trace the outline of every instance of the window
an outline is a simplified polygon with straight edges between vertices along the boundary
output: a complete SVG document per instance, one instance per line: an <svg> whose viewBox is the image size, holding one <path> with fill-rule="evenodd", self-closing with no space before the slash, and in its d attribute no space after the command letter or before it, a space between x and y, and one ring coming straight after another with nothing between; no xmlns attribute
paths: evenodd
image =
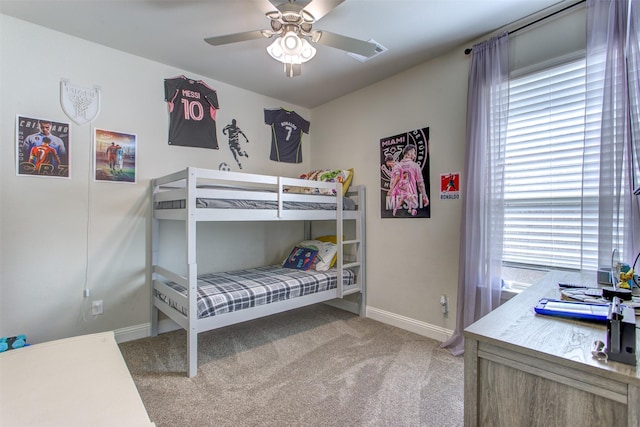
<svg viewBox="0 0 640 427"><path fill-rule="evenodd" d="M585 59L580 59L511 79L510 90L510 106L505 155L505 226L503 259L506 266L553 269L597 269L598 250L597 246L598 226L597 210L587 211L592 205L597 208L598 168L598 152L589 149L597 144L599 111L586 111L585 74Z"/></svg>

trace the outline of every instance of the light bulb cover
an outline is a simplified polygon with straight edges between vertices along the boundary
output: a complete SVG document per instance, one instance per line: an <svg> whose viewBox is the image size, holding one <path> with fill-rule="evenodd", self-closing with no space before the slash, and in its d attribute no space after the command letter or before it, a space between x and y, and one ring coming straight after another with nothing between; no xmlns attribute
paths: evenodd
<svg viewBox="0 0 640 427"><path fill-rule="evenodd" d="M286 34L276 39L271 45L267 47L267 51L271 57L282 63L289 64L300 64L308 61L314 57L316 53L316 50L306 39L298 37L294 32L287 32Z"/></svg>

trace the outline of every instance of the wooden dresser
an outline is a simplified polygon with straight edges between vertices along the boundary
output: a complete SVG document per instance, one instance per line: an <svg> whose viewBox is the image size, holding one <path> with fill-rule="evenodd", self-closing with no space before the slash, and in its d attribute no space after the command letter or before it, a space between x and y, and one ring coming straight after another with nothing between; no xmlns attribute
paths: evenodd
<svg viewBox="0 0 640 427"><path fill-rule="evenodd" d="M565 272L550 272L539 282L465 329L465 369L464 410L465 426L515 427L520 426L600 426L604 427L623 426L640 426L640 371L637 367L616 362L602 362L592 357L591 351L595 340L606 342L606 325L539 315L533 311L540 298L561 298L557 283L562 281L595 285L595 277L582 280L579 275Z"/></svg>

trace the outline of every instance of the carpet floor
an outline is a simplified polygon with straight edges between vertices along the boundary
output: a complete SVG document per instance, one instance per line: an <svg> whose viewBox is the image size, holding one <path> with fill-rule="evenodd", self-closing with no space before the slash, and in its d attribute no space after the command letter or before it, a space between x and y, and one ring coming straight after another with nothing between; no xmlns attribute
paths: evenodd
<svg viewBox="0 0 640 427"><path fill-rule="evenodd" d="M432 426L463 426L463 359L439 347L440 342L321 304L291 311L203 333L198 336L198 375L192 379L186 376L186 332L181 330L120 344L120 348L151 420L158 426Z"/></svg>

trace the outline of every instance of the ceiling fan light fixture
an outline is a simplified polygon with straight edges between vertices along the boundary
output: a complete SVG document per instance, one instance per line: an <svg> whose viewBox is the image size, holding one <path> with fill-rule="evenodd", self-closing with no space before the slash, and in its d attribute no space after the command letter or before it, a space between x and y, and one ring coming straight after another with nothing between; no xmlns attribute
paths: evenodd
<svg viewBox="0 0 640 427"><path fill-rule="evenodd" d="M283 62L284 58L284 54L280 44L280 38L277 38L271 45L267 47L267 51L271 57L279 61Z"/></svg>
<svg viewBox="0 0 640 427"><path fill-rule="evenodd" d="M316 21L324 16L344 0L276 0L268 0L278 9L265 14L270 21L270 29L257 30L206 38L204 41L214 46L276 36L274 41L266 48L269 55L276 60L284 64L285 74L292 77L301 74L301 64L311 60L316 54L316 43L370 58L378 53L379 49L377 44L360 40L326 31L314 31L313 26Z"/></svg>
<svg viewBox="0 0 640 427"><path fill-rule="evenodd" d="M308 61L314 57L316 53L316 50L306 39L298 37L294 32L289 32L282 36L277 38L271 45L267 47L267 52L275 59L284 63L303 63Z"/></svg>
<svg viewBox="0 0 640 427"><path fill-rule="evenodd" d="M293 32L287 32L282 38L282 45L283 49L286 53L291 55L296 54L301 50L301 46L302 44L300 38Z"/></svg>
<svg viewBox="0 0 640 427"><path fill-rule="evenodd" d="M303 41L303 47L300 55L302 59L301 63L302 62L306 62L313 58L314 57L316 53L316 49L310 44L305 40L303 38L302 43Z"/></svg>
<svg viewBox="0 0 640 427"><path fill-rule="evenodd" d="M267 47L267 51L272 58L284 64L285 74L290 77L296 76L301 74L301 64L308 61L314 57L316 53L316 49L304 38L300 38L295 32L291 31L282 36L277 38L271 45Z"/></svg>

